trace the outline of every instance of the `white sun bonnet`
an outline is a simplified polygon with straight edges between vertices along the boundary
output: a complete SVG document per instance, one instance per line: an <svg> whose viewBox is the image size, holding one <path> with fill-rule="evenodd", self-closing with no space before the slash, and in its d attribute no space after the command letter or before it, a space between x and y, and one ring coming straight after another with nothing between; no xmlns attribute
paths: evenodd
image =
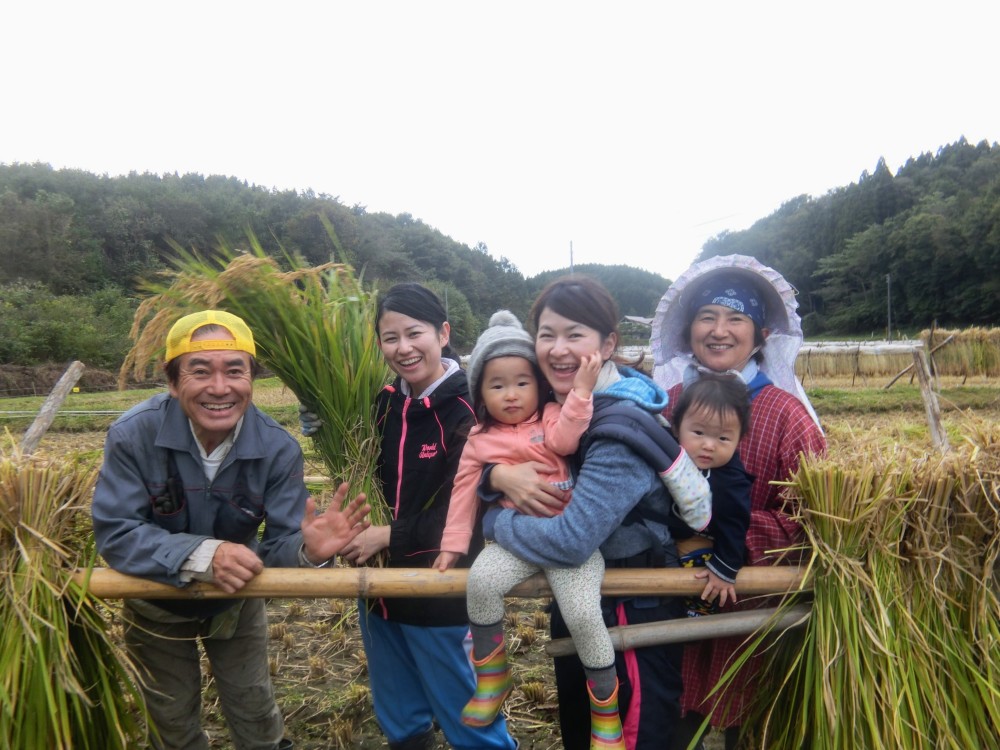
<svg viewBox="0 0 1000 750"><path fill-rule="evenodd" d="M802 402L818 425L819 421L795 373L795 361L803 340L800 318L797 312L796 290L776 271L750 256L729 255L714 257L691 266L675 280L660 300L653 319L650 343L654 364L653 379L665 390L683 381L684 372L694 359L690 348L684 341L684 328L689 325L688 316L689 299L708 275L721 273L746 277L760 291L766 306L765 327L771 330L762 351L763 359L759 367L776 386L794 395Z"/></svg>

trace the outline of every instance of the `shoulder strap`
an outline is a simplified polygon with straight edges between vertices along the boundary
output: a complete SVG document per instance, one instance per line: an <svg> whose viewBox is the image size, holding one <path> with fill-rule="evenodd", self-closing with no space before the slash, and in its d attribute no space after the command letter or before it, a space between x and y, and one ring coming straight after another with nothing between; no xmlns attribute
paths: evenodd
<svg viewBox="0 0 1000 750"><path fill-rule="evenodd" d="M596 395L594 399L594 411L590 425L581 442L584 453L592 439L613 439L624 443L640 456L659 474L666 472L675 462L681 451L679 444L663 423L652 413L611 397Z"/></svg>
<svg viewBox="0 0 1000 750"><path fill-rule="evenodd" d="M665 425L658 420L654 414L609 396L594 395L594 411L590 426L581 441L580 456L584 455L591 442L596 439L609 439L616 440L626 445L638 455L662 477L680 454L680 447ZM648 530L651 541L650 554L650 566L662 567L664 563L663 553L657 536L649 526L650 522L667 525L671 522L668 515L640 503L630 510L623 521L623 525L641 524Z"/></svg>

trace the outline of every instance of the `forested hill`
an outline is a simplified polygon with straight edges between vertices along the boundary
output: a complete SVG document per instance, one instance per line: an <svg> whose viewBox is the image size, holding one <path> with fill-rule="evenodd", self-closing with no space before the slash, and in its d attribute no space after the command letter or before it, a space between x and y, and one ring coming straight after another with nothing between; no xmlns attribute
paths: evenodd
<svg viewBox="0 0 1000 750"><path fill-rule="evenodd" d="M447 299L456 345L467 352L492 312L505 306L524 318L534 295L547 280L569 269L554 270L527 280L507 258L493 258L484 244L469 248L407 214L369 213L364 206L344 206L337 197L305 191L274 191L224 176L133 174L112 178L77 170L56 170L45 164L0 165L0 363L30 364L80 359L95 367L116 367L128 344L126 334L142 280L168 266L173 244L207 253L223 244L240 248L252 232L269 252L297 254L312 264L332 259L349 263L380 289L400 280L422 280ZM806 333L884 334L890 303L893 326L912 330L930 326L997 325L1000 320L1000 146L984 142L973 146L963 140L912 158L893 175L882 160L853 184L832 189L822 197L795 197L745 231L720 234L706 243L700 258L733 253L751 254L782 272L798 289ZM627 266L578 266L575 270L597 276L609 287L625 315L650 316L669 279ZM324 219L335 227L335 240L325 230Z"/></svg>
<svg viewBox="0 0 1000 750"><path fill-rule="evenodd" d="M963 139L940 150L911 158L893 175L881 159L872 173L865 172L856 184L833 189L821 197L799 196L745 231L721 234L706 243L700 258L736 253L752 255L781 272L797 287L807 336L825 331L851 333L885 332L891 303L892 325L912 330L929 327L934 321L947 326L1000 325L1000 148L997 143L972 146Z"/></svg>
<svg viewBox="0 0 1000 750"><path fill-rule="evenodd" d="M455 345L467 351L493 311L507 307L523 318L544 277L528 280L505 258L493 258L483 243L471 249L407 214L369 213L364 206L345 206L335 197L299 191L276 191L251 185L232 177L137 173L117 178L76 170L56 170L45 164L0 164L0 337L0 363L30 364L78 358L97 367L116 367L128 345L127 332L142 280L169 266L173 243L208 254L221 245L244 247L250 232L275 255L297 254L313 265L331 260L350 263L369 283L383 290L398 280L424 281L447 300ZM623 266L595 266L584 269L599 277L617 298L623 314L649 316L670 281L657 274ZM334 226L335 240L326 231L324 219Z"/></svg>

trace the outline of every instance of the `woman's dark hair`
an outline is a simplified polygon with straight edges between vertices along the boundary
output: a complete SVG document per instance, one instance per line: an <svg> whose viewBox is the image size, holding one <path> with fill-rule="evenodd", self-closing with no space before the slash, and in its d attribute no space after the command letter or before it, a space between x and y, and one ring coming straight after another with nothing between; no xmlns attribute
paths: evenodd
<svg viewBox="0 0 1000 750"><path fill-rule="evenodd" d="M596 280L587 276L573 275L559 278L549 283L542 291L536 299L529 314L529 320L536 334L542 311L547 308L561 316L596 330L603 340L612 334L618 334L618 325L620 318L617 304L604 286Z"/></svg>
<svg viewBox="0 0 1000 750"><path fill-rule="evenodd" d="M376 333L380 334L379 325L384 313L395 312L431 324L439 333L448 318L443 304L438 296L428 288L416 282L404 282L395 285L379 297L377 308L376 324ZM448 343L442 349L442 356L460 362L459 356Z"/></svg>
<svg viewBox="0 0 1000 750"><path fill-rule="evenodd" d="M477 421L481 426L481 432L485 432L491 427L498 423L487 410L481 394L482 386L485 381L485 377L480 377L476 392L471 394L474 409ZM526 359L531 365L532 370L535 376L538 389L538 404L537 413L540 417L546 402L554 400L551 390L546 379L537 363ZM483 365L484 370L488 361Z"/></svg>
<svg viewBox="0 0 1000 750"><path fill-rule="evenodd" d="M180 361L181 357L175 357L164 365L164 371L170 385L176 386L179 381L180 373ZM195 333L202 332L210 334L225 334L231 338L232 333L224 326L212 323L198 327L191 333L192 337ZM260 368L259 364L256 358L248 353L250 361L250 372L251 380L255 380L259 374Z"/></svg>
<svg viewBox="0 0 1000 750"><path fill-rule="evenodd" d="M741 439L749 432L751 421L751 407L748 389L743 381L733 376L723 376L703 375L689 385L684 386L672 412L672 422L675 433L679 433L680 426L686 413L692 409L708 411L711 415L721 417L730 412L735 414L739 422Z"/></svg>

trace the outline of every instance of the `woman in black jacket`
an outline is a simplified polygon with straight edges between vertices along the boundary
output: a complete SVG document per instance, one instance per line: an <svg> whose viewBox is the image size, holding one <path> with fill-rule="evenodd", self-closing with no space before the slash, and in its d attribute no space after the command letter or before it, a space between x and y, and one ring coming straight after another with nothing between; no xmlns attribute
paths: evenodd
<svg viewBox="0 0 1000 750"><path fill-rule="evenodd" d="M376 324L380 348L389 366L399 376L377 396L381 446L377 470L391 518L389 524L370 527L341 553L349 560L360 565L382 550L388 550L388 567L430 567L437 556L447 516L452 485L466 437L475 420L465 374L449 346L450 329L443 306L435 294L419 284L407 283L394 286L380 299ZM465 598L380 598L363 600L358 606L376 717L393 750L424 750L435 746L433 723L438 722L452 748L513 750L516 746L501 715L488 727L474 728L460 723L461 710L475 691L476 681L467 650L468 627ZM466 568L484 544L478 529L466 558L458 564Z"/></svg>

